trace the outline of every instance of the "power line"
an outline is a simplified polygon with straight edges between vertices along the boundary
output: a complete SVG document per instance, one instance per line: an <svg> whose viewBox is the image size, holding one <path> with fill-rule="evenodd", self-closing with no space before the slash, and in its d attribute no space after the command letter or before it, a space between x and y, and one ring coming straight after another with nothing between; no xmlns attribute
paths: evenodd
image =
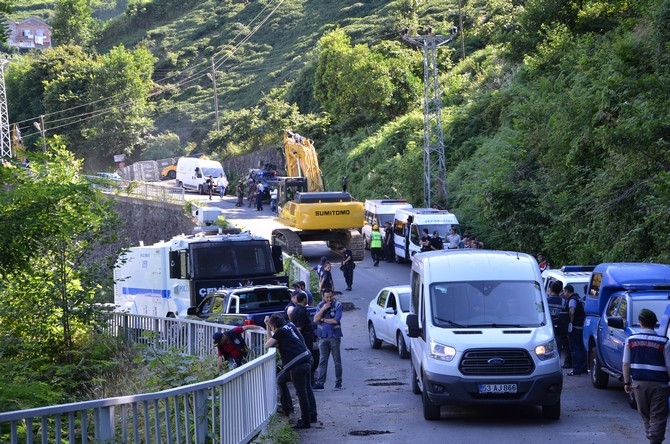
<svg viewBox="0 0 670 444"><path fill-rule="evenodd" d="M61 118L48 120L49 124L64 122L59 125L46 127L43 118L77 110L99 103L117 98L123 94L128 94L126 92L113 95L75 106L45 114L41 116L16 122L18 125L33 122L42 122L41 134L27 134L26 138L32 135L42 135L53 130L82 123L88 120L99 117L118 109L132 104L135 100L129 100L103 109ZM185 78L158 90L145 96L146 99L163 94L168 91L186 86L206 76L211 68L204 62L200 62L193 66L185 69L181 73L197 70L193 73L186 74ZM266 24L285 0L279 0L273 9L239 42L230 50L221 51L221 56L218 62L214 63L215 67L220 67L226 62ZM247 28L257 21L270 6L268 3L248 24ZM242 30L228 42L232 43L242 35ZM165 83L170 80L175 76L164 78ZM20 129L31 128L31 125L25 125ZM204 70L198 70L200 65L204 66ZM160 86L162 82L153 82ZM209 60L215 60L214 56ZM6 107L6 99L4 102Z"/></svg>

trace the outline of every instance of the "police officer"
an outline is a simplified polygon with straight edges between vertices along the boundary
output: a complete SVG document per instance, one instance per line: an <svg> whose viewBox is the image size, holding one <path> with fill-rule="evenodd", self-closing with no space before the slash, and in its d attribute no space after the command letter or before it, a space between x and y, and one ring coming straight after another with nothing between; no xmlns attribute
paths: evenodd
<svg viewBox="0 0 670 444"><path fill-rule="evenodd" d="M371 257L374 262L374 266L378 266L380 260L382 256L382 239L381 234L377 225L373 225L371 234L370 235L370 241Z"/></svg>
<svg viewBox="0 0 670 444"><path fill-rule="evenodd" d="M570 353L571 353L573 370L567 373L568 376L577 376L587 372L587 358L584 343L582 338L585 315L583 305L578 294L574 293L574 288L571 284L567 284L564 288L563 293L567 303L567 310L569 314L568 334Z"/></svg>
<svg viewBox="0 0 670 444"><path fill-rule="evenodd" d="M638 318L642 328L639 333L632 335L626 340L623 356L623 368L624 389L627 394L634 393L638 408L644 424L646 437L651 444L660 444L664 440L667 420L669 415L668 398L670 394L670 350L667 337L657 335L654 328L658 321L655 313L648 309L641 309Z"/></svg>

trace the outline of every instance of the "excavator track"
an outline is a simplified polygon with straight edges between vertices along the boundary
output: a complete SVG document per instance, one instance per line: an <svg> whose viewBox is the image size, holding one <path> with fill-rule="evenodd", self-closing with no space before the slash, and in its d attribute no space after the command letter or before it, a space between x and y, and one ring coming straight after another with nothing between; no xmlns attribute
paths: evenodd
<svg viewBox="0 0 670 444"><path fill-rule="evenodd" d="M365 241L364 236L357 230L353 229L349 231L349 238L348 247L352 252L352 256L354 261L360 261L364 260L365 254Z"/></svg>
<svg viewBox="0 0 670 444"><path fill-rule="evenodd" d="M271 245L281 246L284 252L289 255L297 257L302 257L302 242L298 234L289 229L274 229L271 234Z"/></svg>

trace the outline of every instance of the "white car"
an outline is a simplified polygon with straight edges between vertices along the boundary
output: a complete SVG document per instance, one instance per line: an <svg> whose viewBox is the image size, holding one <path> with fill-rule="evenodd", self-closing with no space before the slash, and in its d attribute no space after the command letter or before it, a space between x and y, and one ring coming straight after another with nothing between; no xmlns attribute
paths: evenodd
<svg viewBox="0 0 670 444"><path fill-rule="evenodd" d="M410 308L410 285L405 285L383 287L378 294L370 303L368 308L367 319L370 346L374 349L380 349L383 341L393 345L398 348L398 354L401 359L408 359L410 354L410 342L406 330L406 318Z"/></svg>

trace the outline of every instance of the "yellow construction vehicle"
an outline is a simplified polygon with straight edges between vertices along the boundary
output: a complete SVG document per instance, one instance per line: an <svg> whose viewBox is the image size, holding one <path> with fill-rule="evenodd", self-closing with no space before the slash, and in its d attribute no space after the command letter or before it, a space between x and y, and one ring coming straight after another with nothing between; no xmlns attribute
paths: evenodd
<svg viewBox="0 0 670 444"><path fill-rule="evenodd" d="M364 224L364 207L362 202L355 201L348 192L324 191L323 180L316 153L312 141L290 131L284 131L284 151L286 159L288 177L278 177L277 209L278 221L287 227L273 230L271 240L272 244L282 246L283 251L296 256L302 256L302 242L311 241L325 241L332 250L345 246L351 250L354 260L364 260L364 239L360 232Z"/></svg>

